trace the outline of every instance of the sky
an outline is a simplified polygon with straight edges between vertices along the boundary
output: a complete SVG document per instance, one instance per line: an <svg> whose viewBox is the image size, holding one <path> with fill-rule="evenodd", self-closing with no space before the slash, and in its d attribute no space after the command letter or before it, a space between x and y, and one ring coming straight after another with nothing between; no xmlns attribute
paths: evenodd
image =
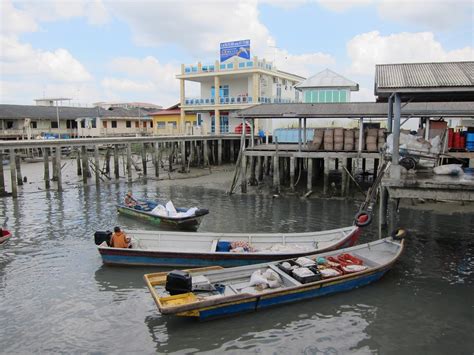
<svg viewBox="0 0 474 355"><path fill-rule="evenodd" d="M360 84L360 91L352 95L352 101L374 101L373 93L375 64L409 62L426 62L474 60L474 0L220 0L130 0L50 1L46 0L22 1L0 0L0 104L34 104L34 99L44 97L71 97L73 105L85 106L100 101L148 102L168 107L179 102L179 82L175 77L180 71L181 64L212 63L219 57L219 43L244 39L251 39L251 54L274 62L278 69L307 77L329 68ZM186 86L187 96L198 96L198 86L190 84Z"/></svg>

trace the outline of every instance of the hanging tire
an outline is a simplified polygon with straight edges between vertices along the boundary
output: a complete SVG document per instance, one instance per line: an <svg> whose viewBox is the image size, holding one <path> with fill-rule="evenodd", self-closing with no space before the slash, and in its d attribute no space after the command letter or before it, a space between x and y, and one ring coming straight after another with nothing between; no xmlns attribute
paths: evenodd
<svg viewBox="0 0 474 355"><path fill-rule="evenodd" d="M406 230L402 228L398 228L393 231L392 230L391 237L395 240L400 240L405 238L408 234Z"/></svg>
<svg viewBox="0 0 474 355"><path fill-rule="evenodd" d="M365 211L359 211L361 212L357 213L354 219L354 222L356 226L361 227L365 227L371 224L372 220L372 215Z"/></svg>
<svg viewBox="0 0 474 355"><path fill-rule="evenodd" d="M410 170L415 169L416 165L416 161L413 158L409 157L402 157L404 158L400 159L399 164L405 168L405 169Z"/></svg>

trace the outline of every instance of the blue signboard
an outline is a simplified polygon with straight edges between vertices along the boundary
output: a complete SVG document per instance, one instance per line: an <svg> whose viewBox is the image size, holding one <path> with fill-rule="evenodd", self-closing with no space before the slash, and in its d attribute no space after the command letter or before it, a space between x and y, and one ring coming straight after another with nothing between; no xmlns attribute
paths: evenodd
<svg viewBox="0 0 474 355"><path fill-rule="evenodd" d="M250 40L243 40L239 41L227 42L220 44L220 61L223 62L232 57L237 56L246 59L250 59Z"/></svg>

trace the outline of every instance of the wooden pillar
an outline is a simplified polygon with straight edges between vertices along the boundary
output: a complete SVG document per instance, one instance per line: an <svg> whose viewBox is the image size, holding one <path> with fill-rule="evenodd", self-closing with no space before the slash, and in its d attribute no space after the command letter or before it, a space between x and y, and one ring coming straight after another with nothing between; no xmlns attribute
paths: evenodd
<svg viewBox="0 0 474 355"><path fill-rule="evenodd" d="M44 170L44 174L45 188L48 189L50 188L50 182L49 163L49 149L51 148L44 148L42 149L43 153Z"/></svg>
<svg viewBox="0 0 474 355"><path fill-rule="evenodd" d="M143 175L146 176L147 176L147 158L146 143L143 143L142 150L142 163Z"/></svg>
<svg viewBox="0 0 474 355"><path fill-rule="evenodd" d="M323 193L325 196L328 192L329 178L330 162L330 158L324 158L324 174L323 189Z"/></svg>
<svg viewBox="0 0 474 355"><path fill-rule="evenodd" d="M262 181L263 179L263 163L264 157L260 156L257 157L256 168L256 177L257 183Z"/></svg>
<svg viewBox="0 0 474 355"><path fill-rule="evenodd" d="M217 164L220 165L222 165L223 146L223 141L222 139L218 139L217 144L218 145L217 148L218 152L217 153L218 157L217 161L218 160Z"/></svg>
<svg viewBox="0 0 474 355"><path fill-rule="evenodd" d="M378 170L379 164L379 159L374 159L374 169L373 180L374 182L377 177Z"/></svg>
<svg viewBox="0 0 474 355"><path fill-rule="evenodd" d="M118 179L120 177L119 172L119 149L117 144L115 144L114 147L114 174L116 179Z"/></svg>
<svg viewBox="0 0 474 355"><path fill-rule="evenodd" d="M56 165L56 170L57 184L57 188L58 192L61 192L63 190L62 187L62 182L61 163L61 149L60 147L56 147L55 149Z"/></svg>
<svg viewBox="0 0 474 355"><path fill-rule="evenodd" d="M0 197L5 195L6 194L5 187L4 168L3 167L3 152L4 151L0 150Z"/></svg>
<svg viewBox="0 0 474 355"><path fill-rule="evenodd" d="M56 148L52 148L51 154L52 156L52 179L53 181L57 181L58 177L57 176L57 161L55 151ZM54 155L53 153L54 151Z"/></svg>
<svg viewBox="0 0 474 355"><path fill-rule="evenodd" d="M96 185L100 185L100 178L101 171L100 167L99 154L99 147L100 146L96 145L94 147L94 155L95 173L95 177Z"/></svg>
<svg viewBox="0 0 474 355"><path fill-rule="evenodd" d="M247 191L247 158L244 152L242 152L241 163L241 191L242 193L246 193Z"/></svg>
<svg viewBox="0 0 474 355"><path fill-rule="evenodd" d="M236 141L232 140L230 142L230 162L232 162L232 164L235 160L235 142Z"/></svg>
<svg viewBox="0 0 474 355"><path fill-rule="evenodd" d="M277 193L277 195L280 191L280 174L279 163L279 159L278 155L275 155L273 158L273 187L274 193Z"/></svg>
<svg viewBox="0 0 474 355"><path fill-rule="evenodd" d="M126 165L127 167L127 177L129 182L133 181L132 180L132 164L131 159L132 161L131 154L131 145L129 142L127 145L127 151L126 149L127 157Z"/></svg>
<svg viewBox="0 0 474 355"><path fill-rule="evenodd" d="M380 195L379 210L379 226L383 228L387 226L387 222L388 204L388 191L386 187L382 186L380 186L379 191Z"/></svg>
<svg viewBox="0 0 474 355"><path fill-rule="evenodd" d="M181 171L184 172L186 171L186 143L187 142L183 141L178 144L180 144L181 154Z"/></svg>
<svg viewBox="0 0 474 355"><path fill-rule="evenodd" d="M341 196L345 196L347 194L346 189L347 182L348 176L347 172L346 172L348 160L347 158L343 158L342 161L341 181Z"/></svg>
<svg viewBox="0 0 474 355"><path fill-rule="evenodd" d="M313 170L313 160L312 158L308 158L307 163L307 192L312 191Z"/></svg>
<svg viewBox="0 0 474 355"><path fill-rule="evenodd" d="M16 174L16 165L15 150L12 148L9 149L10 159L10 167L11 179L12 195L15 199L18 195L17 177Z"/></svg>
<svg viewBox="0 0 474 355"><path fill-rule="evenodd" d="M81 158L81 152L79 147L77 150L76 164L77 166L77 175L80 176L82 175ZM53 168L54 170L54 167Z"/></svg>
<svg viewBox="0 0 474 355"><path fill-rule="evenodd" d="M293 155L293 157L290 157L290 187L291 191L295 192L295 171L296 159Z"/></svg>
<svg viewBox="0 0 474 355"><path fill-rule="evenodd" d="M157 142L155 143L154 144L154 163L155 173L155 177L159 177L160 159L160 147L158 142Z"/></svg>
<svg viewBox="0 0 474 355"><path fill-rule="evenodd" d="M110 160L111 156L109 147L107 147L105 158L105 172L108 176L110 173Z"/></svg>
<svg viewBox="0 0 474 355"><path fill-rule="evenodd" d="M352 174L353 168L353 163L352 158L348 158L347 161L346 167L349 173ZM346 188L345 186L346 191L346 195L348 195L350 190L351 183L351 179L348 174L348 177L346 181Z"/></svg>
<svg viewBox="0 0 474 355"><path fill-rule="evenodd" d="M21 171L21 159L20 155L16 155L15 158L15 165L17 173L17 183L19 186L23 185L23 179Z"/></svg>
<svg viewBox="0 0 474 355"><path fill-rule="evenodd" d="M205 166L209 166L209 152L208 141L206 140L203 141L203 146L204 164Z"/></svg>
<svg viewBox="0 0 474 355"><path fill-rule="evenodd" d="M87 183L88 179L89 172L88 169L88 155L87 151L86 146L82 146L81 149L82 166L83 178L83 183Z"/></svg>
<svg viewBox="0 0 474 355"><path fill-rule="evenodd" d="M256 175L256 171L255 167L256 159L254 156L250 156L249 158L250 172L250 179L249 183L253 186L257 184Z"/></svg>

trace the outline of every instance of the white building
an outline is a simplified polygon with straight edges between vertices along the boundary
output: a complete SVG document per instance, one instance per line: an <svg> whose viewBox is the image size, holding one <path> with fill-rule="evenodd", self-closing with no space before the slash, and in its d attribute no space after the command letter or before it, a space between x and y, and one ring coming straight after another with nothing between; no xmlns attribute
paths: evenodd
<svg viewBox="0 0 474 355"><path fill-rule="evenodd" d="M240 125L241 121L233 117L233 113L237 110L244 109L256 104L275 103L289 103L300 102L300 93L294 86L306 78L297 75L280 71L270 62L253 57L253 59L246 59L235 56L227 60L210 64L182 65L180 74L176 76L180 81L181 132L184 132L184 118L187 113L194 112L198 118L196 122L203 134L213 133L218 134L235 132L236 127ZM187 81L200 83L200 97L188 97L185 90ZM265 131L271 131L271 127L265 126L270 121L256 123L256 130L261 129ZM221 124L215 125L216 119Z"/></svg>

